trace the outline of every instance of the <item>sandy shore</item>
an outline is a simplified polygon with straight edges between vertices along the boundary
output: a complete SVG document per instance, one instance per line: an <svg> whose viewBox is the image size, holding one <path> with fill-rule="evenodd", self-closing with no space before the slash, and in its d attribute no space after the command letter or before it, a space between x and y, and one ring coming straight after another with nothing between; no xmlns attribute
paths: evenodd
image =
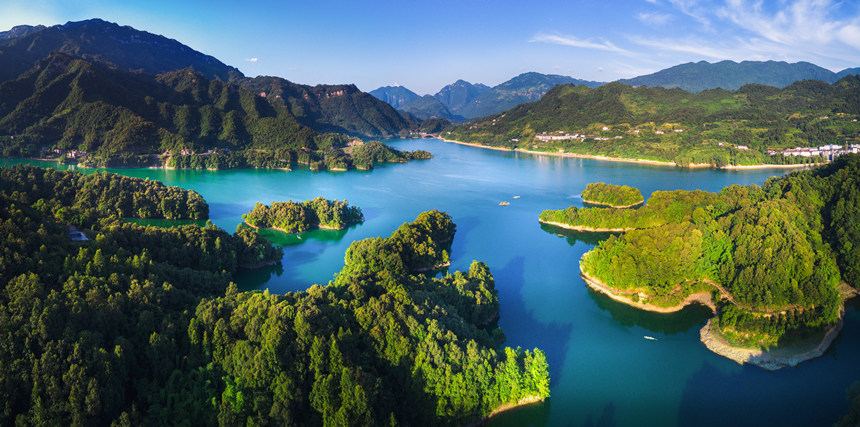
<svg viewBox="0 0 860 427"><path fill-rule="evenodd" d="M632 204L620 206L607 203L600 202L588 200L583 197L583 202L594 205L605 206L617 209L625 209L644 204L644 199L641 201Z"/></svg>
<svg viewBox="0 0 860 427"><path fill-rule="evenodd" d="M484 418L484 421L492 417L497 414L517 407L540 402L544 401L538 396L533 395L531 396L527 396L521 399L515 403L503 405L499 407L494 410Z"/></svg>
<svg viewBox="0 0 860 427"><path fill-rule="evenodd" d="M624 232L628 231L635 230L635 228L617 228L613 229L607 228L596 228L585 226L574 226L567 224L550 221L539 220L540 223L556 226L560 228L568 229L576 231L587 232Z"/></svg>
<svg viewBox="0 0 860 427"><path fill-rule="evenodd" d="M793 367L803 362L822 356L841 331L843 324L842 316L845 311L840 307L840 317L836 324L829 327L820 341L794 345L770 350L765 350L758 348L748 348L733 346L717 331L712 326L713 318L709 319L705 326L700 331L700 340L709 350L717 354L730 359L740 364L747 363L769 370L776 370L785 367ZM597 279L589 276L583 272L581 276L589 287L607 296L616 301L644 310L662 313L670 313L678 311L691 304L696 303L707 306L716 314L716 307L709 292L701 292L690 295L677 305L670 307L663 307L634 301L629 297L636 292L626 292L617 290L608 286ZM842 292L844 298L849 298L858 295L857 290L851 288Z"/></svg>
<svg viewBox="0 0 860 427"><path fill-rule="evenodd" d="M616 301L647 311L662 313L673 313L679 311L689 305L696 303L709 307L715 313L716 307L709 292L700 292L689 295L685 299L675 306L665 307L649 304L642 302L635 302L629 297L638 293L620 291L610 287L597 279L590 276L583 272L581 276L588 286L592 289L603 294Z"/></svg>
<svg viewBox="0 0 860 427"><path fill-rule="evenodd" d="M621 158L597 155L535 151L518 148L514 149L495 147L480 144L463 142L439 137L442 141L469 146L500 151L510 151L524 153L534 155L541 155L557 157L590 159L595 160L618 162L678 167L675 162L640 159ZM768 164L744 166L738 166L730 165L718 168L710 164L699 163L695 163L684 167L691 168L743 169L792 168L803 168L815 166L815 165L800 164L788 165L776 165Z"/></svg>

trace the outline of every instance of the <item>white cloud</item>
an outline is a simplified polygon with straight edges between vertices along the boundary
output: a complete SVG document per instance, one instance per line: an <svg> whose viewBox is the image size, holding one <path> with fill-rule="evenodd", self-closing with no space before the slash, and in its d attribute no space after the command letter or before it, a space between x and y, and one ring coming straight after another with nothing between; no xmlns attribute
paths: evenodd
<svg viewBox="0 0 860 427"><path fill-rule="evenodd" d="M637 19L646 24L652 25L656 25L660 26L665 24L673 19L673 15L656 12L641 12L637 15Z"/></svg>
<svg viewBox="0 0 860 427"><path fill-rule="evenodd" d="M856 25L846 25L840 29L837 33L837 37L844 43L854 47L860 50L860 26Z"/></svg>
<svg viewBox="0 0 860 427"><path fill-rule="evenodd" d="M572 36L543 34L536 34L529 42L537 42L564 45L567 46L615 52L627 53L627 51L606 40L601 39L597 41L591 40L593 39L583 40Z"/></svg>
<svg viewBox="0 0 860 427"><path fill-rule="evenodd" d="M244 60L247 62L256 63L258 62L258 58L256 57L251 57L253 58L248 58Z"/></svg>

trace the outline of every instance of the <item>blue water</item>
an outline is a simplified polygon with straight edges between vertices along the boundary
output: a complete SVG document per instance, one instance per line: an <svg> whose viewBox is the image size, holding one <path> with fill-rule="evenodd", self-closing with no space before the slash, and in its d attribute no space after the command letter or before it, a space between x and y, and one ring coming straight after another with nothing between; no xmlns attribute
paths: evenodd
<svg viewBox="0 0 860 427"><path fill-rule="evenodd" d="M552 396L547 402L513 410L492 419L493 425L730 425L745 424L831 425L849 408L843 392L860 374L860 317L855 306L848 306L844 331L825 356L793 368L772 372L738 364L709 352L698 340L699 330L710 314L700 307L690 307L677 314L663 315L638 311L590 291L579 277L578 260L604 236L583 235L541 225L536 221L541 210L583 205L579 195L589 181L635 186L647 197L655 190L696 189L715 191L732 184L761 184L769 177L786 173L779 169L735 171L695 170L493 151L429 140L392 141L397 149L424 149L434 154L435 159L378 167L371 171L326 172L263 170L213 171L183 171L152 169L123 169L111 171L131 176L146 177L198 191L209 203L212 222L232 232L256 202L305 200L320 196L347 200L363 209L366 221L342 231L317 230L294 236L274 233L267 236L285 247L284 265L242 274L238 279L242 289L268 289L272 292L300 291L315 283L326 284L341 267L346 249L353 240L389 235L396 227L430 208L449 212L458 226L452 250L452 270L466 270L473 259L488 263L495 277L501 303L500 324L507 337L506 345L545 350L550 366Z"/></svg>

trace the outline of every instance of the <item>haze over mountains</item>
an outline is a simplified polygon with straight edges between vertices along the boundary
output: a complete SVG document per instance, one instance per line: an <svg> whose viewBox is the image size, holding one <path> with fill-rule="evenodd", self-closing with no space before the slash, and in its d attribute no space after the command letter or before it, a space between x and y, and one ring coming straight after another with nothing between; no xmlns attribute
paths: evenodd
<svg viewBox="0 0 860 427"><path fill-rule="evenodd" d="M473 84L463 80L459 80L443 88L433 96L420 97L404 87L382 87L370 92L374 96L389 103L402 112L406 112L419 119L442 118L452 121L460 121L499 113L522 103L538 100L551 88L559 84L583 84L589 87L596 87L604 83L576 79L568 76L550 75L533 72L526 72L492 88L482 84ZM387 101L396 99L395 103ZM439 102L433 102L431 98Z"/></svg>

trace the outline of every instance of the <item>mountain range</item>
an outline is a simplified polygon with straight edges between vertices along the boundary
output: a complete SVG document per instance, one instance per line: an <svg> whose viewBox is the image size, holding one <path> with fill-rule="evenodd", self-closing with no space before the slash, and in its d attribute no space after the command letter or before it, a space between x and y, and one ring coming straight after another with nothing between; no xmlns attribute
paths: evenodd
<svg viewBox="0 0 860 427"><path fill-rule="evenodd" d="M148 74L153 76L188 68L208 79L234 83L276 103L284 105L297 122L319 132L335 132L364 137L393 137L409 131L413 125L402 117L389 105L359 90L353 85L320 85L312 86L297 84L278 77L247 78L237 69L172 39L97 19L46 27L19 26L0 34L0 82L13 80L37 66L39 61L56 52L74 56L88 62L102 64L125 71Z"/></svg>
<svg viewBox="0 0 860 427"><path fill-rule="evenodd" d="M399 110L421 120L431 118L442 118L452 121L458 121L491 115L504 111L522 103L535 101L557 84L583 84L589 87L596 87L604 83L576 79L568 76L542 74L535 72L526 72L492 88L482 84L473 84L462 79L444 87L432 97L422 97L401 86L391 86L381 87L369 93L390 104ZM433 102L432 98L439 102Z"/></svg>
<svg viewBox="0 0 860 427"><path fill-rule="evenodd" d="M860 74L860 68L850 68L837 73L808 62L789 63L780 61L743 61L739 63L727 60L714 63L704 61L682 64L647 75L618 81L633 86L679 88L689 92L698 92L709 89L721 88L728 90L735 90L746 84L755 83L781 88L802 80L817 80L833 83L848 75Z"/></svg>
<svg viewBox="0 0 860 427"><path fill-rule="evenodd" d="M39 140L40 145L94 148L109 147L109 151L231 146L253 147L268 136L280 141L290 138L291 149L328 143L334 134L372 138L405 136L411 132L441 129L445 124L497 114L523 104L538 101L556 85L576 85L594 89L603 83L531 72L520 75L494 87L458 80L432 95L421 96L401 86L383 87L367 94L352 84L309 86L270 76L246 77L237 69L170 38L96 19L51 26L18 26L0 33L0 142L17 135ZM795 81L812 79L833 82L860 69L852 68L836 73L808 63L722 61L683 64L646 76L620 81L629 85L675 87L694 92L720 87L731 90L749 82L784 88ZM102 88L91 78L96 74L104 79Z"/></svg>

